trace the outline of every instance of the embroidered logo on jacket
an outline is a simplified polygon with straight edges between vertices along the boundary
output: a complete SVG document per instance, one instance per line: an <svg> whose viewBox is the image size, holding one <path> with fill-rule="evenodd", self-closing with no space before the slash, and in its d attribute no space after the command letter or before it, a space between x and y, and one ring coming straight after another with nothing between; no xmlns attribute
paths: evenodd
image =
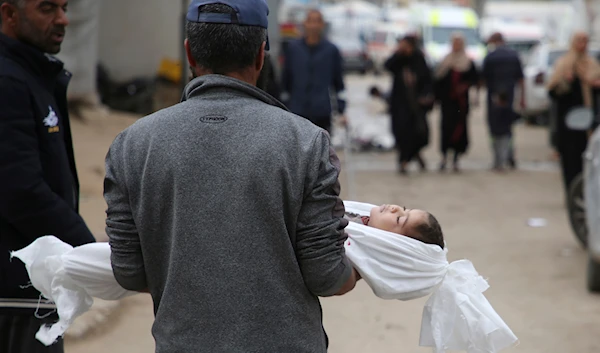
<svg viewBox="0 0 600 353"><path fill-rule="evenodd" d="M49 112L47 117L43 119L43 122L46 127L48 127L48 132L50 133L54 133L59 132L59 128L58 124L59 120L57 115L51 106L49 106Z"/></svg>
<svg viewBox="0 0 600 353"><path fill-rule="evenodd" d="M224 116L209 115L207 116L201 117L200 120L201 122L206 123L217 124L226 122L228 119L228 118Z"/></svg>

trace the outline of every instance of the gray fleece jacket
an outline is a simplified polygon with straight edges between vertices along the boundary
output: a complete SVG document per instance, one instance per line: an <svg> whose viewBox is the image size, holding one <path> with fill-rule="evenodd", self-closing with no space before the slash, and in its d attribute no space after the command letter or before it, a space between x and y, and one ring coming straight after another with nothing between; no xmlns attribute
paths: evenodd
<svg viewBox="0 0 600 353"><path fill-rule="evenodd" d="M216 74L195 79L186 87L183 102L142 119L121 133L111 147L106 160L105 197L107 204L107 232L112 252L112 266L117 281L128 290L150 290L154 303L155 321L152 329L158 353L207 352L266 352L305 353L326 352L326 337L322 324L322 314L318 296L329 296L338 292L351 275L351 266L345 256L343 244L346 239L343 203L339 197L339 161L331 148L328 135L308 121L289 112L277 101L259 89L235 79Z"/></svg>

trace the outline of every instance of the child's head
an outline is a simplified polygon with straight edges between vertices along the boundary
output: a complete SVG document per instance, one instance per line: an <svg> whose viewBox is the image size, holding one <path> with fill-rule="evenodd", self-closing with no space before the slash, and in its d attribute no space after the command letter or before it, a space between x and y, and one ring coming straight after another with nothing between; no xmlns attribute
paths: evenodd
<svg viewBox="0 0 600 353"><path fill-rule="evenodd" d="M382 205L371 210L368 226L410 237L428 244L439 245L443 250L444 246L443 232L439 223L433 215L423 210L411 209L395 205Z"/></svg>

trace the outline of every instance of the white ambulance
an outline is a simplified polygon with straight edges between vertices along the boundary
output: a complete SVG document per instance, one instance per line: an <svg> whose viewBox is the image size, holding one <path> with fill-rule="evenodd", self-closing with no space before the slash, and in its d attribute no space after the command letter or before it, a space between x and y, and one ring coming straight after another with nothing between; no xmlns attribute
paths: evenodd
<svg viewBox="0 0 600 353"><path fill-rule="evenodd" d="M450 5L434 5L416 4L411 7L411 17L413 21L412 27L416 29L421 39L421 45L430 66L435 67L451 50L451 38L454 33L461 33L465 40L467 55L480 67L487 52L486 47L481 40L479 33L479 18L472 8Z"/></svg>

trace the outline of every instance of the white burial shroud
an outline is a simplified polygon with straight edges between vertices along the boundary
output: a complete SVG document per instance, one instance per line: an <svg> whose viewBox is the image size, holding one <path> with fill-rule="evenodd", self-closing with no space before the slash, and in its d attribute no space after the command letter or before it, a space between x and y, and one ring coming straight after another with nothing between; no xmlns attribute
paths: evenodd
<svg viewBox="0 0 600 353"><path fill-rule="evenodd" d="M407 237L351 222L346 230L350 237L345 245L348 257L377 297L384 299L409 300L431 295L424 308L421 332L420 346L434 347L435 353L450 350L462 350L471 353L493 353L513 345L518 339L496 313L482 293L490 286L475 270L472 264L465 259L448 264L445 250ZM32 285L42 293L44 297L56 304L60 321L51 326L42 326L36 335L37 339L46 345L50 345L63 335L76 318L90 309L94 297L106 300L117 300L137 293L124 290L114 278L110 262L110 248L108 243L89 244L74 248L53 236L47 236L38 239L27 247L11 254L24 262L31 278ZM374 205L352 202L345 202L347 212L367 216Z"/></svg>
<svg viewBox="0 0 600 353"><path fill-rule="evenodd" d="M495 311L483 294L489 287L488 283L479 275L470 261L464 260L447 263L447 249L442 249L436 245L427 244L411 238L360 224L351 222L346 229L349 236L345 246L347 256L377 297L385 299L411 300L431 294L424 308L421 327L420 346L433 347L436 353L448 350L458 350L470 353L486 353L497 352L515 344L518 339ZM371 210L378 206L362 203L345 201L346 212L368 217Z"/></svg>

